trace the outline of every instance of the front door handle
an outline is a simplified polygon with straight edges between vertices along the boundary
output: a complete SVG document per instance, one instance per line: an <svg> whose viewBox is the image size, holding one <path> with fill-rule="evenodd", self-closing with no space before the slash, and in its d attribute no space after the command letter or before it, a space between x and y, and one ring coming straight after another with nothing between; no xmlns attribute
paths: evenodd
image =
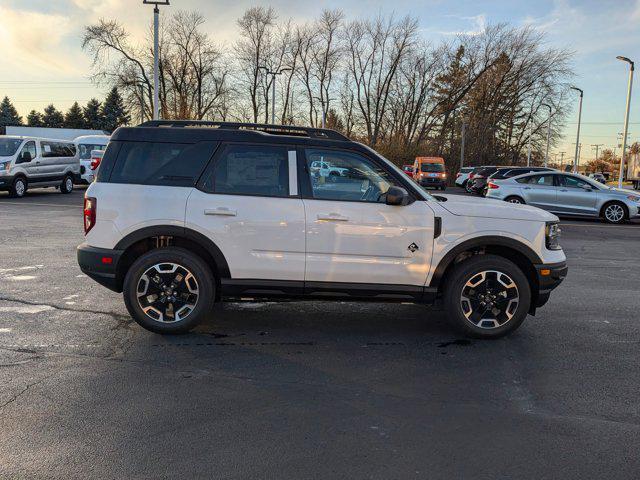
<svg viewBox="0 0 640 480"><path fill-rule="evenodd" d="M318 214L317 217L318 220L327 221L348 221L349 219L348 217L335 213L330 213L328 214Z"/></svg>
<svg viewBox="0 0 640 480"><path fill-rule="evenodd" d="M558 191L562 192L566 192L569 190L565 189L561 189Z"/></svg>
<svg viewBox="0 0 640 480"><path fill-rule="evenodd" d="M205 215L231 216L235 216L237 215L237 211L233 210L228 209L230 208L224 207L217 207L219 208L211 209L205 209L204 212Z"/></svg>

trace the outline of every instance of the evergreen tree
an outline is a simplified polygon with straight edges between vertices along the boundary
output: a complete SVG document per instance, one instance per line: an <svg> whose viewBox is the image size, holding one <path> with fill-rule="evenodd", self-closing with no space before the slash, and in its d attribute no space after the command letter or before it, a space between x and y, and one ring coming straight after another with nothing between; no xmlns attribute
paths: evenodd
<svg viewBox="0 0 640 480"><path fill-rule="evenodd" d="M45 108L43 118L43 122L45 127L56 128L62 128L64 125L64 116L61 112L57 110L53 104L51 104Z"/></svg>
<svg viewBox="0 0 640 480"><path fill-rule="evenodd" d="M64 123L66 128L80 129L85 128L85 121L82 108L79 105L77 101L73 104L65 115Z"/></svg>
<svg viewBox="0 0 640 480"><path fill-rule="evenodd" d="M101 108L101 112L103 119L103 129L107 131L111 132L120 126L128 124L130 120L129 112L125 108L123 100L115 86L107 96Z"/></svg>
<svg viewBox="0 0 640 480"><path fill-rule="evenodd" d="M43 115L35 110L33 110L28 114L27 119L27 125L31 127L43 127L44 125L43 119Z"/></svg>
<svg viewBox="0 0 640 480"><path fill-rule="evenodd" d="M7 96L6 95L0 104L0 126L15 126L22 125L22 117L18 115L18 113L16 109Z"/></svg>
<svg viewBox="0 0 640 480"><path fill-rule="evenodd" d="M93 129L102 129L103 123L103 119L101 113L101 103L96 99L94 98L89 101L85 107L83 107L83 112L86 128Z"/></svg>

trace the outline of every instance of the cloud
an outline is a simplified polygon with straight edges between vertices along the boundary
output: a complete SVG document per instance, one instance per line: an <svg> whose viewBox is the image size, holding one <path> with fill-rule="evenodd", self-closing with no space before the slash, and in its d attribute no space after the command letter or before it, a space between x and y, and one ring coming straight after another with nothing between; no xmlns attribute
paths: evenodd
<svg viewBox="0 0 640 480"><path fill-rule="evenodd" d="M26 72L32 77L44 70L46 74L68 74L75 69L73 65L69 66L68 59L64 59L64 51L63 42L74 30L71 20L67 17L59 14L47 14L38 12L0 7L0 42L3 46L3 56L6 63Z"/></svg>
<svg viewBox="0 0 640 480"><path fill-rule="evenodd" d="M444 31L438 32L444 35L468 35L475 36L483 34L486 30L487 24L487 19L485 14L480 14L473 16L464 16L456 17L460 19L471 22L472 26L471 30L461 31Z"/></svg>

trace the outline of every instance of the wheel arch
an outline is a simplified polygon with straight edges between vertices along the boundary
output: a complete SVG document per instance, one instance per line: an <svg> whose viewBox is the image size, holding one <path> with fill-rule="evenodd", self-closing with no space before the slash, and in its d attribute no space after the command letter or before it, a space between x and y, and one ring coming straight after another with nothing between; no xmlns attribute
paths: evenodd
<svg viewBox="0 0 640 480"><path fill-rule="evenodd" d="M140 229L127 235L119 241L114 248L123 252L118 262L116 273L116 280L118 287L122 288L127 271L136 259L146 252L165 246L176 246L185 248L199 256L207 263L215 277L218 286L221 278L231 278L228 262L219 247L211 240L201 233L188 228L164 225L157 225ZM218 295L221 288L216 288Z"/></svg>
<svg viewBox="0 0 640 480"><path fill-rule="evenodd" d="M532 305L534 305L538 295L539 281L535 265L544 263L542 258L530 247L514 239L497 236L484 236L467 240L449 250L439 262L429 283L429 287L438 289L438 294L441 294L447 282L447 277L451 272L456 264L473 255L492 254L500 256L513 262L521 269L527 278L531 287Z"/></svg>

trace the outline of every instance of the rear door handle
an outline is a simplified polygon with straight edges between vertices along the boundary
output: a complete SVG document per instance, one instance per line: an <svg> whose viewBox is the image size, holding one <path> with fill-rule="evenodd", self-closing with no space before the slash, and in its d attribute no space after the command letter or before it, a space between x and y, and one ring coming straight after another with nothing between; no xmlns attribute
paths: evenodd
<svg viewBox="0 0 640 480"><path fill-rule="evenodd" d="M560 189L559 191L563 192L567 192L569 190L565 189Z"/></svg>
<svg viewBox="0 0 640 480"><path fill-rule="evenodd" d="M526 190L530 190L532 188L530 187L525 187L522 189Z"/></svg>
<svg viewBox="0 0 640 480"><path fill-rule="evenodd" d="M335 213L330 213L328 214L318 214L317 217L318 220L329 221L348 221L349 219L348 217Z"/></svg>
<svg viewBox="0 0 640 480"><path fill-rule="evenodd" d="M224 207L219 207L215 209L205 209L204 212L205 215L231 216L235 216L237 215L237 211L233 210L228 209L230 208Z"/></svg>

